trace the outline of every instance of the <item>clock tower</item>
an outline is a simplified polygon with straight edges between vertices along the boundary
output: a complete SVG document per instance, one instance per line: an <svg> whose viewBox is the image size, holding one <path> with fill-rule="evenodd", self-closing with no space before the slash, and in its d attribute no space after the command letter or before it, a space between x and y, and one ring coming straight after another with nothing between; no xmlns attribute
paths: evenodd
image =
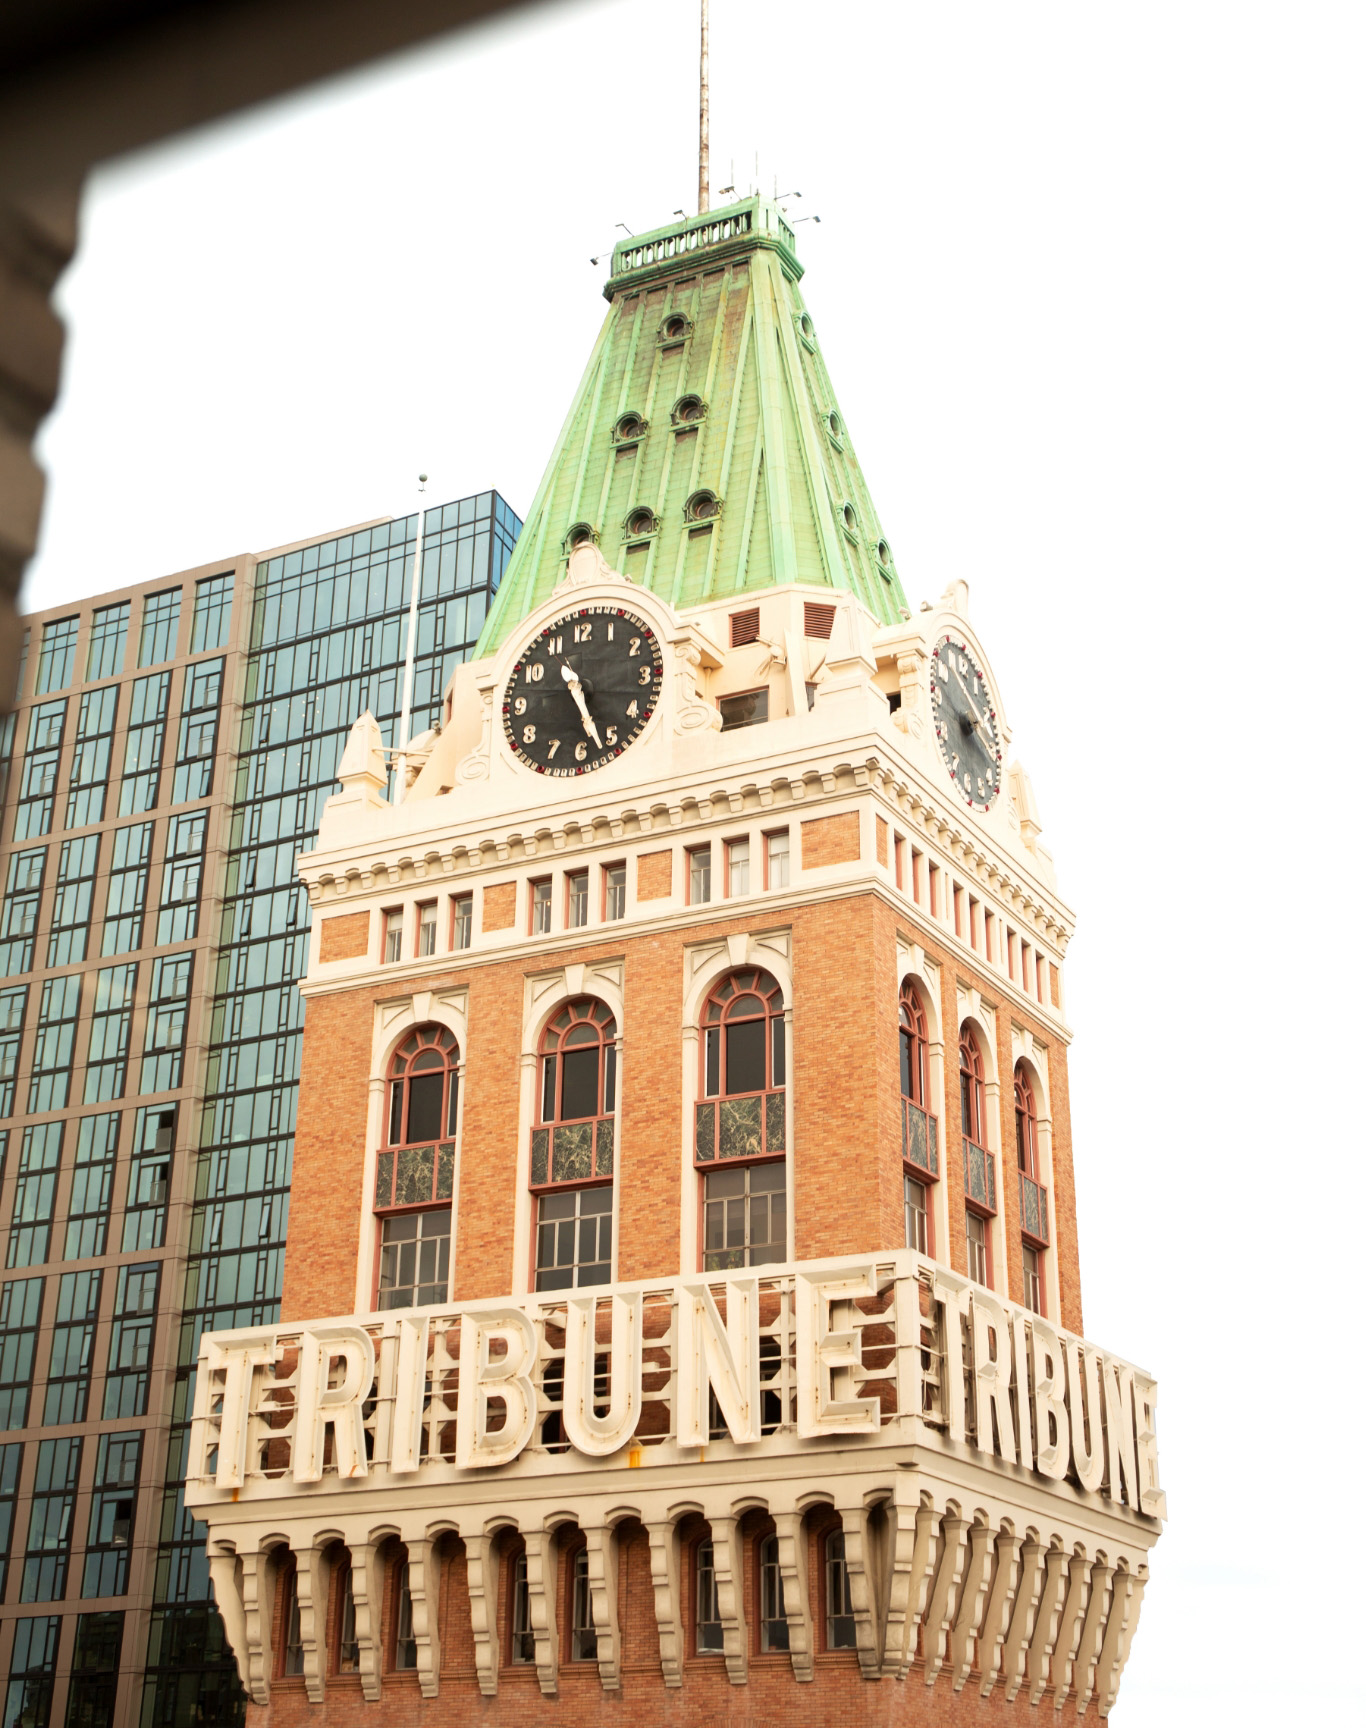
<svg viewBox="0 0 1366 1728"><path fill-rule="evenodd" d="M910 604L833 389L782 210L758 196L624 241L613 254L606 319L472 660L455 669L439 732L413 742L394 787L376 722L357 719L313 850L299 861L314 915L282 1319L277 1325L204 1338L185 1499L203 1522L218 1601L256 1712L282 1725L455 1709L510 1723L730 1718L822 1724L855 1709L892 1724L1023 1722L1029 1705L1107 1716L1118 1692L1161 1524L1153 1376L1083 1334L1068 1087L1065 957L1072 926L965 584Z"/></svg>

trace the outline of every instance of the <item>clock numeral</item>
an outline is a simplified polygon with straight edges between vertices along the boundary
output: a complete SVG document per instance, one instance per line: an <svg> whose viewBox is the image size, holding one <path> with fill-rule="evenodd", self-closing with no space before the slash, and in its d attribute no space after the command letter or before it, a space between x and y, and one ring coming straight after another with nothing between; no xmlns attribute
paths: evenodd
<svg viewBox="0 0 1366 1728"><path fill-rule="evenodd" d="M586 741L581 741L576 744L574 753L576 761L582 762L586 759L588 747Z"/></svg>
<svg viewBox="0 0 1366 1728"><path fill-rule="evenodd" d="M617 728L614 726L608 726L606 730L606 741L609 746L614 746L617 741Z"/></svg>
<svg viewBox="0 0 1366 1728"><path fill-rule="evenodd" d="M648 665L642 667L640 671L639 682L642 686L647 684L651 681L652 675L652 670Z"/></svg>
<svg viewBox="0 0 1366 1728"><path fill-rule="evenodd" d="M544 675L544 665L540 663L530 663L525 670L525 678L527 683L533 683L540 682Z"/></svg>
<svg viewBox="0 0 1366 1728"><path fill-rule="evenodd" d="M592 630L591 620L574 626L574 643L585 642L591 640Z"/></svg>
<svg viewBox="0 0 1366 1728"><path fill-rule="evenodd" d="M633 657L637 655L639 651L641 640L638 636L630 638L629 656Z"/></svg>
<svg viewBox="0 0 1366 1728"><path fill-rule="evenodd" d="M563 636L556 636L549 639L548 647L549 651L552 655L562 655L563 651Z"/></svg>
<svg viewBox="0 0 1366 1728"><path fill-rule="evenodd" d="M614 639L614 621L609 621L607 625L607 640L610 641Z"/></svg>
<svg viewBox="0 0 1366 1728"><path fill-rule="evenodd" d="M534 743L536 736L536 729L534 724L528 724L523 728L522 737L524 743L529 744Z"/></svg>
<svg viewBox="0 0 1366 1728"><path fill-rule="evenodd" d="M554 738L549 741L547 756L547 760L552 760L560 747L562 741L558 738Z"/></svg>
<svg viewBox="0 0 1366 1728"><path fill-rule="evenodd" d="M525 697L517 697L514 701L514 713L519 716L526 712L527 705Z"/></svg>
<svg viewBox="0 0 1366 1728"><path fill-rule="evenodd" d="M638 717L638 703L634 698L626 709L627 716L634 719Z"/></svg>

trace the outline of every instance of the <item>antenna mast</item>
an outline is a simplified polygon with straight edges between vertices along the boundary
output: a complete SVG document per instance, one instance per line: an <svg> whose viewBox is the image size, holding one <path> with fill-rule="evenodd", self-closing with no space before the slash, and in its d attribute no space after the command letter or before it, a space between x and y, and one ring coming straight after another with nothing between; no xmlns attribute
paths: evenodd
<svg viewBox="0 0 1366 1728"><path fill-rule="evenodd" d="M698 214L709 211L709 23L708 18L709 0L700 0L701 29L700 34L699 162L698 185Z"/></svg>

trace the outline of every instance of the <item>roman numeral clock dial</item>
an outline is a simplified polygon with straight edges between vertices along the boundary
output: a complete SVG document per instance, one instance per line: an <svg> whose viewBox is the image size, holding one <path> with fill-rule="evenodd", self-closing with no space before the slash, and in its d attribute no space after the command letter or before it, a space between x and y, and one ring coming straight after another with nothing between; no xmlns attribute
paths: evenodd
<svg viewBox="0 0 1366 1728"><path fill-rule="evenodd" d="M966 646L947 637L940 641L931 660L930 679L931 710L941 753L959 791L974 809L989 810L1000 790L1002 755L999 727L989 686Z"/></svg>
<svg viewBox="0 0 1366 1728"><path fill-rule="evenodd" d="M641 619L622 609L601 604L565 613L529 642L511 673L503 696L502 717L509 746L520 761L538 773L562 778L584 774L612 762L637 738L655 712L663 677L662 652L653 631Z"/></svg>

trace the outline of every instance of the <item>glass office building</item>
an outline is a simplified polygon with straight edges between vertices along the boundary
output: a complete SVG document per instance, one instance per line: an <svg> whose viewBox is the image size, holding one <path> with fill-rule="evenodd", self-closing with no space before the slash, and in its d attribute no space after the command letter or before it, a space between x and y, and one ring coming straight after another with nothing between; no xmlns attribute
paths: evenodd
<svg viewBox="0 0 1366 1728"><path fill-rule="evenodd" d="M302 1007L292 983L305 969L308 917L293 858L311 839L351 722L368 707L394 745L402 698L417 520L413 515L32 616L15 708L0 724L0 1157L0 1677L7 1681L4 1728L205 1728L239 1718L243 1698L210 1594L203 1549L178 1485L200 1332L276 1319L288 1204ZM456 662L470 655L521 525L496 492L427 510L414 667L412 733L439 725L442 691Z"/></svg>

